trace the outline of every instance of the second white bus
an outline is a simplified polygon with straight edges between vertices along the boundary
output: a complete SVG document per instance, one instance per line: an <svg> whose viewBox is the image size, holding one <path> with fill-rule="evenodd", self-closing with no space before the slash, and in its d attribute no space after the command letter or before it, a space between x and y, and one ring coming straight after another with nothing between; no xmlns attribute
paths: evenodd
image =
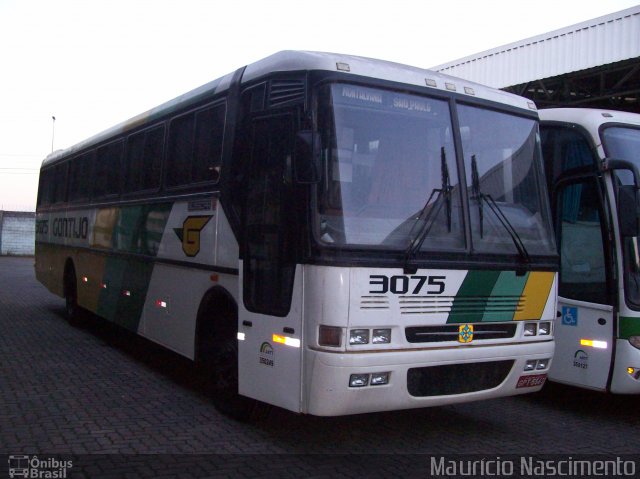
<svg viewBox="0 0 640 479"><path fill-rule="evenodd" d="M561 108L540 110L542 143L553 207L557 237L561 258L559 286L559 316L556 329L556 354L548 377L554 381L595 390L627 394L640 394L640 251L638 245L639 226L638 222L639 210L638 194L640 159L640 115L626 112L590 109Z"/></svg>

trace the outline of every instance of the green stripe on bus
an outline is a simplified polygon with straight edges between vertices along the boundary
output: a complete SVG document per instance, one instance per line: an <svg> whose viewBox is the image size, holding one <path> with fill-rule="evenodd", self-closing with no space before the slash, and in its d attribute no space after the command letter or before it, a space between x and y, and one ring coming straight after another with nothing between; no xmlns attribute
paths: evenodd
<svg viewBox="0 0 640 479"><path fill-rule="evenodd" d="M640 336L640 317L627 317L621 316L619 323L619 335L620 339L628 339L632 336Z"/></svg>
<svg viewBox="0 0 640 479"><path fill-rule="evenodd" d="M153 263L130 258L109 257L104 272L102 289L100 295L97 314L124 327L133 331L137 331L141 317L153 268Z"/></svg>
<svg viewBox="0 0 640 479"><path fill-rule="evenodd" d="M469 271L462 284L453 302L447 323L461 323L478 322L482 321L487 303L493 289L500 276L501 272L497 271Z"/></svg>
<svg viewBox="0 0 640 479"><path fill-rule="evenodd" d="M138 255L156 256L173 203L128 206L119 208L117 220L112 237L112 247L115 251L133 254L124 256L111 256L107 258L103 274L97 309L97 314L130 330L137 331L140 322L153 269L153 263Z"/></svg>
<svg viewBox="0 0 640 479"><path fill-rule="evenodd" d="M120 208L117 224L113 235L114 247L119 251L156 256L169 216L173 203L161 203L159 204L128 206Z"/></svg>
<svg viewBox="0 0 640 479"><path fill-rule="evenodd" d="M513 319L515 310L525 287L529 275L528 271L525 275L517 276L514 271L505 271L501 272L495 285L491 292L487 305L487 309L483 316L482 321L489 322L493 322L512 321Z"/></svg>

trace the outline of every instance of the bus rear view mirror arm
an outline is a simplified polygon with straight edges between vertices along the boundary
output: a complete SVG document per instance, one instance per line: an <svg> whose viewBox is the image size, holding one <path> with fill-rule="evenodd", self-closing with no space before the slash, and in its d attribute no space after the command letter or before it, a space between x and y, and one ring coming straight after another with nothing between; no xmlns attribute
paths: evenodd
<svg viewBox="0 0 640 479"><path fill-rule="evenodd" d="M640 174L635 164L629 161L616 159L605 158L602 162L602 171L621 170L627 170L631 172L634 179L634 183L636 188L640 187Z"/></svg>
<svg viewBox="0 0 640 479"><path fill-rule="evenodd" d="M638 187L631 185L621 185L618 189L618 210L620 233L622 237L635 237L640 236L639 205L640 198L638 192Z"/></svg>

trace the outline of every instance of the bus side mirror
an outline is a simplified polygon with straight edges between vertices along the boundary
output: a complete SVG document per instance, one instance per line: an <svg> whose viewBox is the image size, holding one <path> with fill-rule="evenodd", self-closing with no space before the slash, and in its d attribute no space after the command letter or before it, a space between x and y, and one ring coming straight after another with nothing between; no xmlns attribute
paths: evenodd
<svg viewBox="0 0 640 479"><path fill-rule="evenodd" d="M295 139L294 160L294 175L296 183L305 184L315 184L319 182L320 175L317 162L319 155L315 153L319 150L319 140L318 135L314 134L311 130L303 130L298 132Z"/></svg>
<svg viewBox="0 0 640 479"><path fill-rule="evenodd" d="M638 188L634 185L621 185L618 190L618 217L621 237L635 237L640 236L640 223L638 214L639 204L639 199Z"/></svg>

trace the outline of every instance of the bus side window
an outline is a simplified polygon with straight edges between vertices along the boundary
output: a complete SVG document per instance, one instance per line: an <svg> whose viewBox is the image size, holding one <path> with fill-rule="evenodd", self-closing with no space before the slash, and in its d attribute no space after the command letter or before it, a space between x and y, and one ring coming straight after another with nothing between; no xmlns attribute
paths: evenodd
<svg viewBox="0 0 640 479"><path fill-rule="evenodd" d="M160 126L129 136L127 143L127 158L125 170L125 192L130 193L140 191L159 189L160 183L161 163L163 151L164 131L164 126Z"/></svg>
<svg viewBox="0 0 640 479"><path fill-rule="evenodd" d="M96 198L120 194L120 185L124 140L119 140L101 147L97 149L96 161L94 171L94 196Z"/></svg>
<svg viewBox="0 0 640 479"><path fill-rule="evenodd" d="M605 230L602 222L601 203L595 179L589 179L563 185L557 192L557 231L559 242L561 260L559 294L567 298L601 304L609 304L605 244L604 240Z"/></svg>
<svg viewBox="0 0 640 479"><path fill-rule="evenodd" d="M222 146L224 130L224 123L226 112L226 105L222 104L200 111L196 116L195 147L192 169L192 182L203 182L218 181L222 156Z"/></svg>
<svg viewBox="0 0 640 479"><path fill-rule="evenodd" d="M167 170L166 183L168 187L175 187L187 184L189 180L192 152L193 154L193 136L195 117L196 116L192 113L174 119L171 123L169 131L169 142L167 158Z"/></svg>
<svg viewBox="0 0 640 479"><path fill-rule="evenodd" d="M38 206L43 206L52 204L53 192L53 187L54 183L53 180L54 168L47 168L49 169L41 170L40 174L38 196Z"/></svg>
<svg viewBox="0 0 640 479"><path fill-rule="evenodd" d="M590 144L585 136L580 132L568 127L554 126L549 126L543 125L541 128L541 137L546 176L549 183L549 191L552 191L553 186L560 176L572 170L589 166L593 166L595 172L597 168L597 158L594 154Z"/></svg>
<svg viewBox="0 0 640 479"><path fill-rule="evenodd" d="M67 180L68 162L64 162L66 163L56 165L53 171L53 187L51 197L51 203L60 203L66 201L66 192Z"/></svg>
<svg viewBox="0 0 640 479"><path fill-rule="evenodd" d="M73 159L70 164L68 195L69 202L78 201L89 199L90 193L91 182L87 180L91 177L93 162L93 152L91 151Z"/></svg>
<svg viewBox="0 0 640 479"><path fill-rule="evenodd" d="M169 131L169 144L167 158L167 170L166 183L168 187L178 187L192 184L218 181L222 154L222 146L226 105L219 104L193 112L188 113L172 120Z"/></svg>

